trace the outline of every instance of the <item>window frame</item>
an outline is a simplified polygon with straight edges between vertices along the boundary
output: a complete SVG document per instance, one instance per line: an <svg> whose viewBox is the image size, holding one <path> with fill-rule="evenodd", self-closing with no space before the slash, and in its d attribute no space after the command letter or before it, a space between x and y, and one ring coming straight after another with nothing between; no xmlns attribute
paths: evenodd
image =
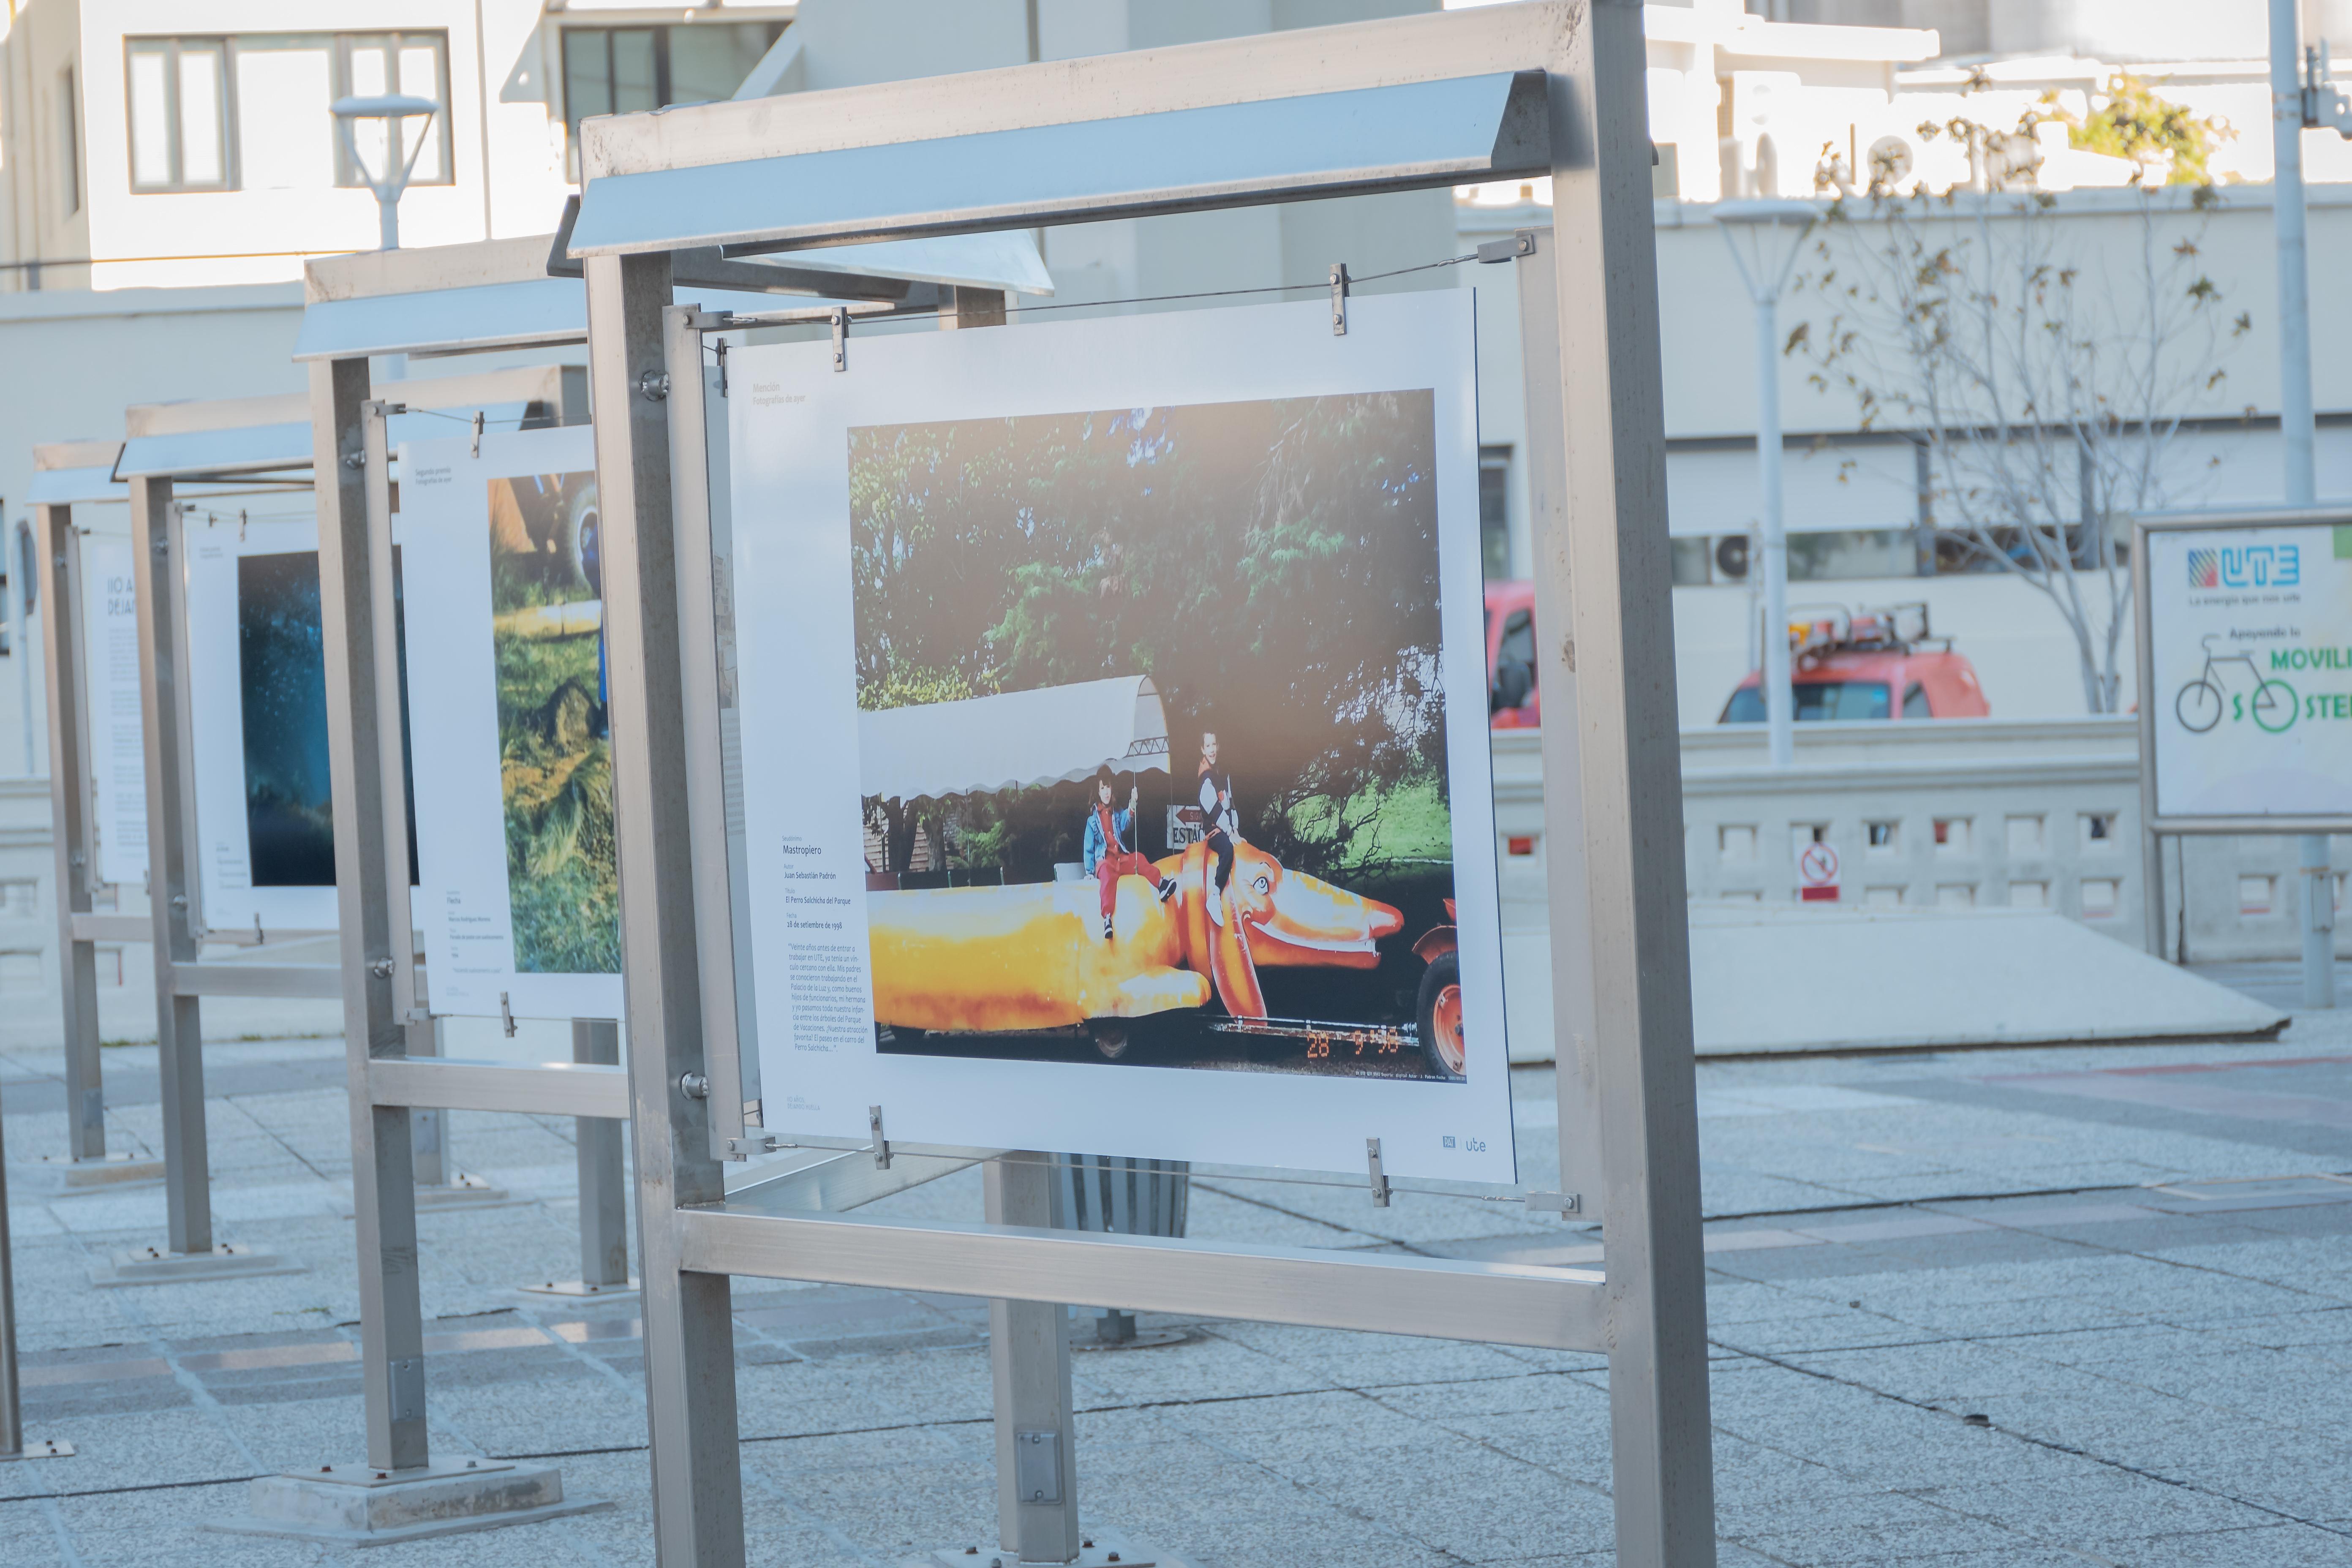
<svg viewBox="0 0 2352 1568"><path fill-rule="evenodd" d="M772 28L766 47L772 47L793 23L770 17L749 19L729 18L722 11L717 19L703 22L649 20L584 21L559 26L555 72L565 138L566 179L579 183L578 152L580 121L591 116L573 103L572 63L575 35L583 41L592 34L600 37L604 54L604 79L609 97L614 72L613 38L620 33L646 32L652 36L655 109L671 106L675 102L671 67L671 34L675 29L719 25L763 26ZM594 113L635 112L605 108Z"/></svg>
<svg viewBox="0 0 2352 1568"><path fill-rule="evenodd" d="M353 96L352 60L354 47L362 42L387 41L393 69L393 80L387 91L401 92L397 79L400 50L421 42L435 51L436 79L432 95L441 107L431 120L428 136L437 130L443 165L436 174L416 174L407 183L409 186L454 186L457 163L451 100L448 32L445 29L348 29L315 35L328 38L331 51L331 90L335 98ZM336 189L370 189L341 132L333 133Z"/></svg>
<svg viewBox="0 0 2352 1568"><path fill-rule="evenodd" d="M455 186L457 157L455 144L449 36L446 29L344 29L123 36L125 154L130 195L217 194L244 191L241 150L242 125L238 110L238 61L246 40L317 40L330 54L330 99L352 95L352 53L356 43L382 41L388 45L396 78L400 50L421 46L433 49L436 79L433 95L441 106L432 120L441 153L438 169L418 173L408 181L411 186ZM185 179L179 60L191 46L217 50L222 179L194 184ZM138 97L133 78L134 60L151 53L163 58L165 163L170 175L163 183L142 183L138 174ZM332 147L334 189L368 189L367 183L332 122L323 129Z"/></svg>
<svg viewBox="0 0 2352 1568"><path fill-rule="evenodd" d="M173 194L214 194L238 190L237 140L232 36L224 34L126 36L123 40L127 186L131 195ZM218 125L221 141L221 178L215 182L190 182L184 178L184 119L181 105L181 60L183 50L192 45L216 50L220 61ZM144 54L160 54L164 62L163 115L167 177L163 183L142 183L138 170L138 98L133 73L135 60Z"/></svg>

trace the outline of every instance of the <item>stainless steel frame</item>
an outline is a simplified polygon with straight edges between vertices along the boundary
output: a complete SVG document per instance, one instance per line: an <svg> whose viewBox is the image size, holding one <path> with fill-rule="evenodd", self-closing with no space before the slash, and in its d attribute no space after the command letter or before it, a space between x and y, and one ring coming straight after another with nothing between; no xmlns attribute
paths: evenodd
<svg viewBox="0 0 2352 1568"><path fill-rule="evenodd" d="M709 1076L730 992L710 973L733 941L707 887L726 865L695 782L719 776L708 601L709 479L690 474L701 438L675 408L691 314L670 312L671 249L789 233L789 217L745 213L742 234L711 233L724 215L701 214L693 235L635 239L585 258L609 580L631 587L607 600L657 1552L665 1565L731 1568L744 1558L727 1277L740 1274L986 1294L1001 1303L1097 1304L1588 1350L1609 1354L1620 1563L1712 1564L1713 1506L1664 462L1642 18L1637 4L1561 1L1435 15L765 100L589 121L583 132L590 207L604 179L697 169L701 189L726 165L856 146L868 150L877 194L889 190L886 151L958 137L1356 89L1496 73L1543 72L1558 238L1521 282L1554 303L1528 319L1551 339L1529 355L1532 421L1549 410L1534 538L1548 644L1541 678L1559 717L1546 734L1556 957L1590 985L1559 985L1563 1170L1597 1172L1607 1272L1445 1264L1044 1231L1016 1194L1035 1162L996 1161L986 1226L908 1226L764 1214L725 1199L717 1159L736 1132L687 1091ZM1010 1309L997 1311L1000 1457L1024 1431L1068 1433L1053 1403L1055 1346ZM1013 1493L999 1525L1006 1547L1068 1561L1074 1479L1045 1514ZM1122 213L1286 200L1298 185L1276 169L1247 185L1119 193ZM973 192L990 224L1010 228L1095 216L1085 200L1005 200ZM941 226L938 211L857 218L858 232L877 237ZM1358 190L1427 184L1425 167L1352 172Z"/></svg>

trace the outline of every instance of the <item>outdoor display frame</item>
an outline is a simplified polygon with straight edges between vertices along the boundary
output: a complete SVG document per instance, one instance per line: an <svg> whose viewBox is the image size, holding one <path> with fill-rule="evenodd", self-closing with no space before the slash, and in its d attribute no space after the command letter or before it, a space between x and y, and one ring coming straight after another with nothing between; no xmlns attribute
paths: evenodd
<svg viewBox="0 0 2352 1568"><path fill-rule="evenodd" d="M310 930L214 931L204 925L194 768L194 721L188 700L184 528L180 489L208 500L309 489L308 460L268 450L273 414L299 411L299 395L132 406L125 415L125 440L38 447L36 461L62 472L48 500L35 493L50 596L45 643L68 1142L68 1181L85 1172L96 1178L86 1190L149 1173L107 1152L94 964L98 942L149 942L153 954L167 1218L165 1248L150 1267L157 1278L213 1278L286 1269L275 1258L218 1247L214 1237L203 1083L201 997L210 995L326 999L341 994L341 967L331 963L206 963L205 945L267 949L329 934ZM88 792L94 735L88 706L88 647L80 542L71 507L100 499L129 504L136 603L150 908L146 917L94 912L97 869ZM442 381L436 393L478 402L547 384L547 372L521 371ZM123 467L140 440L180 442L179 458ZM424 1130L428 1178L440 1182L438 1126ZM102 489L95 458L110 450Z"/></svg>
<svg viewBox="0 0 2352 1568"><path fill-rule="evenodd" d="M632 1114L616 1021L574 1020L574 1061L531 1064L447 1058L415 1048L431 1041L413 943L398 939L412 927L393 581L389 419L403 405L369 394L371 355L457 354L582 342L580 286L551 275L553 236L314 260L306 268L307 317L295 358L307 364L317 509L341 952L334 991L344 1009L358 1251L366 1466L446 1487L457 1478L432 1463L427 1427L411 1112L430 1109L502 1111L580 1118L583 1280L627 1286L619 1122ZM920 1160L876 1176L836 1169L838 1157L783 1161L747 1200L842 1207L946 1174L968 1161ZM726 289L806 291L815 281L871 309L929 308L935 288L835 268L807 272L710 258L699 272ZM475 1525L521 1522L554 1514L507 1498L503 1482L483 1476Z"/></svg>
<svg viewBox="0 0 2352 1568"><path fill-rule="evenodd" d="M2206 815L2159 816L2156 767L2156 727L2163 710L2155 700L2154 632L2147 546L2151 534L2352 524L2352 507L2321 506L2205 513L2149 514L2134 518L2130 567L2134 604L2135 669L2138 697L2137 727L2145 926L2149 952L2161 956L2168 951L2161 839L2210 835L2303 836L2352 833L2352 815L2246 816ZM2307 881L2331 875L2325 865L2303 868ZM2332 892L2321 910L2331 931L2334 918Z"/></svg>
<svg viewBox="0 0 2352 1568"><path fill-rule="evenodd" d="M1686 926L1664 505L1663 416L1640 6L1619 0L1585 7L1564 0L1283 33L1083 59L584 122L585 195L571 253L585 259L607 573L616 798L657 1554L664 1564L731 1568L745 1557L729 1278L735 1274L991 1297L1002 1535L1025 1562L1076 1558L1075 1486L1037 1502L1013 1488L1013 1436L1052 1442L1056 1478L1071 1476L1066 1303L1544 1346L1609 1356L1619 1562L1711 1564L1714 1533ZM723 816L701 339L740 320L670 303L678 253L719 243L723 254L1235 206L1540 174L1554 179L1556 235L1518 238L1538 617L1552 631L1541 668L1561 1142L1598 1123L1606 1273L1050 1231L1043 1154L989 1162L986 1225L862 1221L759 1213L727 1198L720 1163L767 1144L742 1120ZM1107 168L1089 148L1153 154L1140 171ZM1335 331L1345 325L1344 274L1334 269ZM836 316L836 363L856 353Z"/></svg>

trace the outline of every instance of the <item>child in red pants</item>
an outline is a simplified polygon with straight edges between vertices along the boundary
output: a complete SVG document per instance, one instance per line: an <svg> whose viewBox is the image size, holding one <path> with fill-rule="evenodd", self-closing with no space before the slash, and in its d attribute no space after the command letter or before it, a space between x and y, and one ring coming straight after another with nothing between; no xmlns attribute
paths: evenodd
<svg viewBox="0 0 2352 1568"><path fill-rule="evenodd" d="M1097 880L1104 939L1111 939L1118 879L1130 874L1156 881L1158 896L1164 902L1177 890L1174 880L1160 875L1153 863L1133 849L1134 815L1139 793L1131 787L1127 809L1114 810L1115 775L1106 763L1096 776L1096 799L1087 825L1084 845L1084 870Z"/></svg>

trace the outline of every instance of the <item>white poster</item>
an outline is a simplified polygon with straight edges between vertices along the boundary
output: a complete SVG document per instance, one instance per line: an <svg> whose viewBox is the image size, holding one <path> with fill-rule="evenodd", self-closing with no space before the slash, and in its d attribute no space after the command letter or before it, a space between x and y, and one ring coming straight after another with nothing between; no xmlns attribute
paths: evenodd
<svg viewBox="0 0 2352 1568"><path fill-rule="evenodd" d="M845 374L826 343L750 347L730 364L731 559L721 571L738 636L743 873L766 1127L803 1137L861 1140L878 1104L890 1139L1361 1172L1373 1137L1391 1175L1514 1180L1483 666L1473 293L1451 290L1353 300L1343 337L1321 303L852 339Z"/></svg>
<svg viewBox="0 0 2352 1568"><path fill-rule="evenodd" d="M404 577L419 587L406 601L420 879L415 907L425 940L434 1014L499 1016L502 997L516 1016L616 1018L621 1011L619 931L593 430L583 426L481 437L478 458L471 437L405 444L401 450Z"/></svg>
<svg viewBox="0 0 2352 1568"><path fill-rule="evenodd" d="M142 721L134 562L130 540L86 535L79 542L83 641L87 682L88 747L93 773L98 880L142 889L149 872Z"/></svg>
<svg viewBox="0 0 2352 1568"><path fill-rule="evenodd" d="M2352 816L2352 527L2309 525L2153 531L2147 533L2148 622L2154 684L2140 699L2151 710L2155 740L2157 811L2159 817Z"/></svg>
<svg viewBox="0 0 2352 1568"><path fill-rule="evenodd" d="M331 931L338 926L316 526L311 518L241 521L237 515L198 511L184 521L188 672L202 925L212 930Z"/></svg>

